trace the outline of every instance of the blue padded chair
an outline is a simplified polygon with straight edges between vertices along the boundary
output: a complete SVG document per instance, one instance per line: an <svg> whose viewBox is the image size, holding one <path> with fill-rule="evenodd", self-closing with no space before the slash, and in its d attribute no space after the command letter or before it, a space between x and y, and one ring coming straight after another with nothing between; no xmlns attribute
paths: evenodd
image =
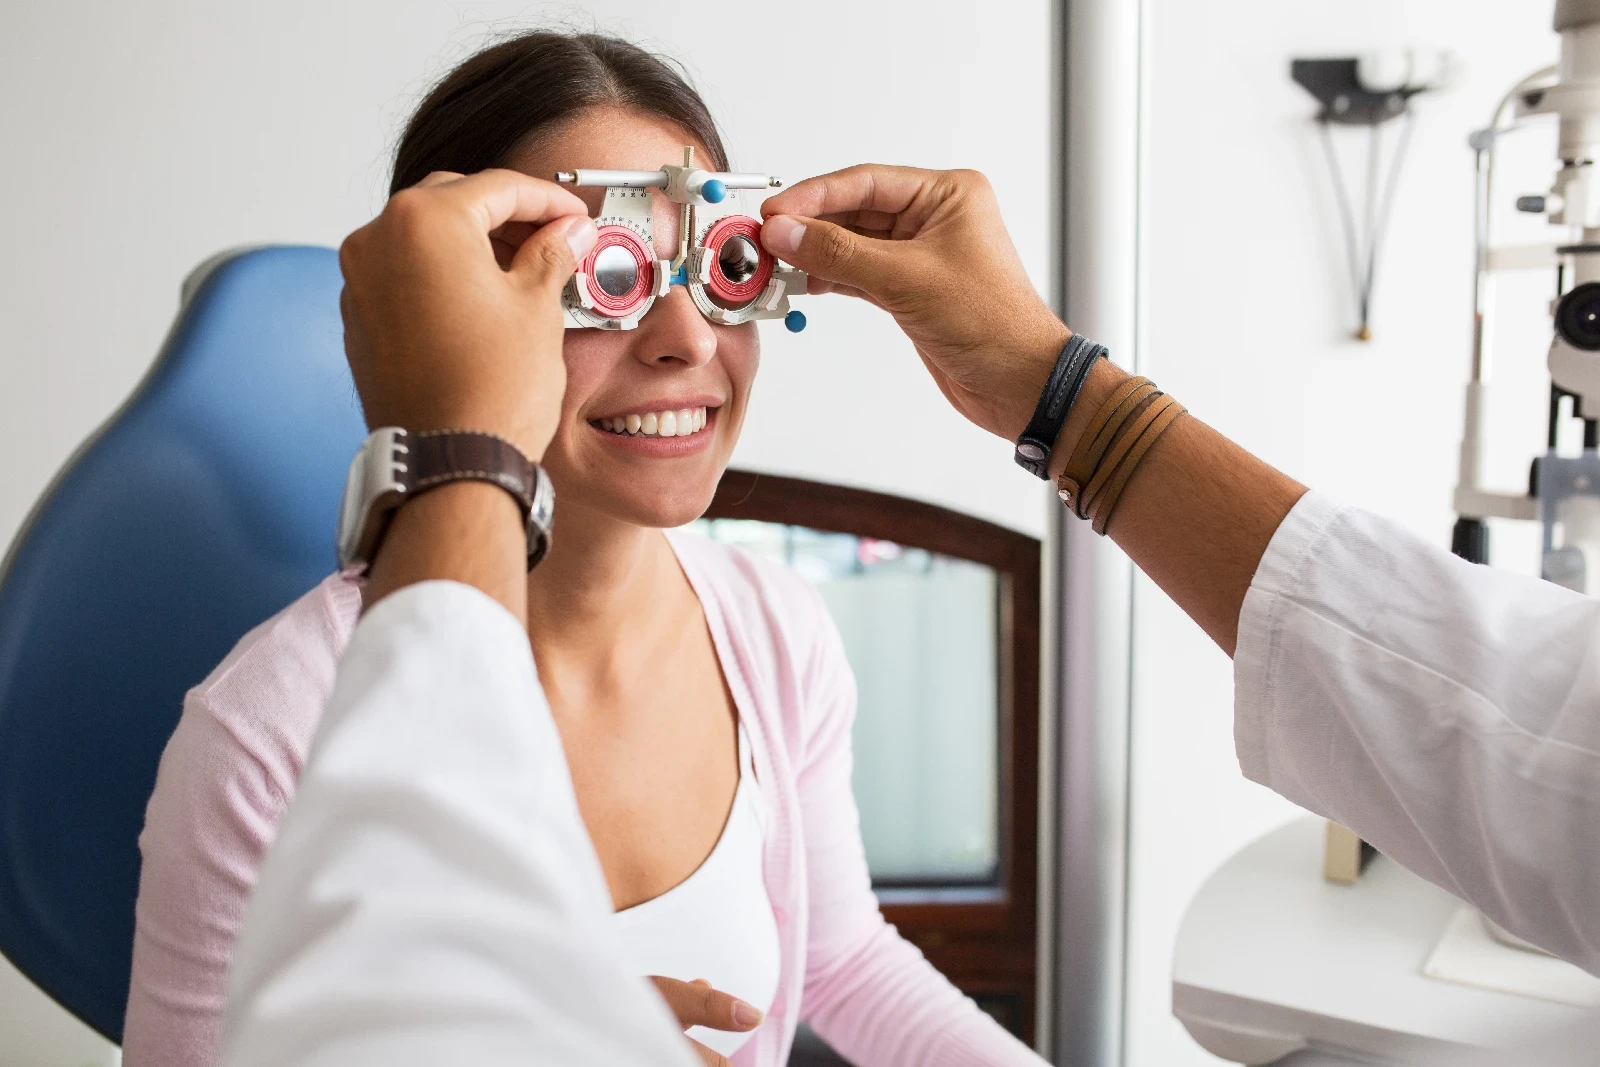
<svg viewBox="0 0 1600 1067"><path fill-rule="evenodd" d="M346 467L365 431L343 356L337 255L319 247L274 247L226 254L204 264L185 282L181 311L156 364L125 406L72 458L31 514L0 569L0 952L59 1002L107 1038L120 1042L128 987L139 865L137 841L161 752L176 723L185 691L204 678L243 634L312 587L334 568L334 524Z"/></svg>

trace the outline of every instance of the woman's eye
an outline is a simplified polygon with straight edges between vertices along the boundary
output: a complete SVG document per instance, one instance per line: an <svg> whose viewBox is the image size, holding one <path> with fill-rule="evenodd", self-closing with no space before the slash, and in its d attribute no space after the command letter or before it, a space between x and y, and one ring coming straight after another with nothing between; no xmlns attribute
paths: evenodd
<svg viewBox="0 0 1600 1067"><path fill-rule="evenodd" d="M760 256L758 250L750 239L740 234L727 239L723 244L718 254L718 263L723 276L735 284L743 284L755 275L760 265Z"/></svg>

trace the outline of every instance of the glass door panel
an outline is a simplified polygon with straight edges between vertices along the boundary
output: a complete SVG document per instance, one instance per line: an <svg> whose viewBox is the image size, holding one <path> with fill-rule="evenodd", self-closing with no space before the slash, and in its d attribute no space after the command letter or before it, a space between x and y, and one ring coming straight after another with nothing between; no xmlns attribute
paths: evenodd
<svg viewBox="0 0 1600 1067"><path fill-rule="evenodd" d="M797 570L817 587L839 629L858 685L858 710L854 730L854 785L869 866L878 887L995 885L1000 857L998 736L999 636L999 584L995 571L986 565L888 541L758 520L712 519L695 523L695 533L734 544Z"/></svg>

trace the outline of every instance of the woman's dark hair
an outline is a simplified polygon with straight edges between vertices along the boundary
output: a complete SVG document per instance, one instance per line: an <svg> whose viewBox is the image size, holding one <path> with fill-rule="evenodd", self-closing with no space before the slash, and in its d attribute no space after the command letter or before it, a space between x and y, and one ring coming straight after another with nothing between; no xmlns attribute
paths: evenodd
<svg viewBox="0 0 1600 1067"><path fill-rule="evenodd" d="M425 98L409 121L397 147L390 194L415 184L431 172L441 170L468 173L505 164L518 149L548 127L590 107L618 106L670 120L690 132L710 154L714 170L727 170L726 154L718 129L705 104L675 64L626 41L601 34L537 30L520 34L480 51L452 70Z"/></svg>

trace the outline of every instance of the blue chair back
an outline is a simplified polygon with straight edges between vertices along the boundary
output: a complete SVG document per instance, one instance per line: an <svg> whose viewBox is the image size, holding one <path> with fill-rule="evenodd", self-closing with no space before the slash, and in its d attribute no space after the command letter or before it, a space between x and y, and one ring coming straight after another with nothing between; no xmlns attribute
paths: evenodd
<svg viewBox="0 0 1600 1067"><path fill-rule="evenodd" d="M103 1035L120 1042L127 994L140 863L137 841L161 752L177 721L185 691L203 679L242 635L316 584L335 567L334 525L346 467L365 430L343 356L337 257L329 248L273 247L219 256L190 276L180 314L152 370L122 409L74 456L33 511L0 568L0 951L51 996Z"/></svg>

